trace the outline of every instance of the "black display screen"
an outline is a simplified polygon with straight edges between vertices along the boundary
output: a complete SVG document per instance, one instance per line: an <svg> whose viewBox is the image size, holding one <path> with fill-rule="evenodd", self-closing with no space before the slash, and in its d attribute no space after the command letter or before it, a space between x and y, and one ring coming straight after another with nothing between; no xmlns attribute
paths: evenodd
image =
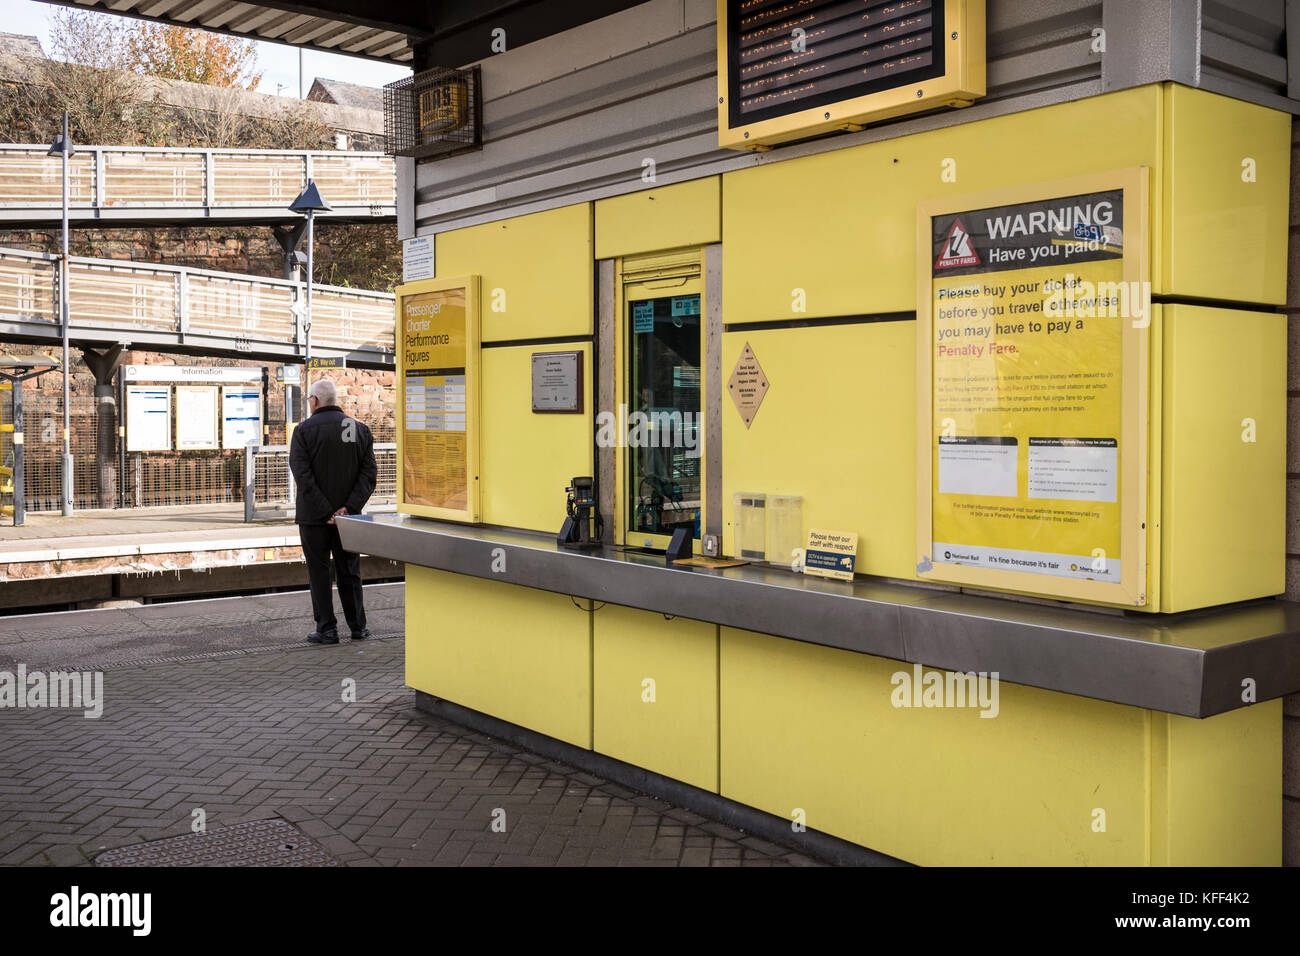
<svg viewBox="0 0 1300 956"><path fill-rule="evenodd" d="M729 115L731 128L934 78L944 74L944 0L729 0L727 41Z"/></svg>

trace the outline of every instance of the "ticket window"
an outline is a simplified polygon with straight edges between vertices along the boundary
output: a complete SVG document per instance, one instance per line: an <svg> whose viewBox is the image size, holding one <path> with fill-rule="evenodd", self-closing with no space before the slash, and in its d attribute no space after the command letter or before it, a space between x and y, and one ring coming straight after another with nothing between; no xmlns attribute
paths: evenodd
<svg viewBox="0 0 1300 956"><path fill-rule="evenodd" d="M702 384L703 332L703 291L697 260L682 267L659 271L652 277L622 283L622 401L627 408L626 445L620 450L621 524L623 544L664 550L676 529L685 528L698 540L704 523L704 444Z"/></svg>

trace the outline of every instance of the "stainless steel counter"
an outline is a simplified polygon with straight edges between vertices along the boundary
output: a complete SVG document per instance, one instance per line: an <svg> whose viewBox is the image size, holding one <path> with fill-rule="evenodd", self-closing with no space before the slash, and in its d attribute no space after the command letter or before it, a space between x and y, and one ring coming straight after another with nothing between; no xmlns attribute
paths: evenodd
<svg viewBox="0 0 1300 956"><path fill-rule="evenodd" d="M1270 599L1180 615L1153 615L1062 608L875 581L838 582L755 565L715 570L665 565L664 557L609 548L583 553L557 547L554 536L433 521L394 514L342 517L338 522L344 546L349 550L432 568L704 621L925 666L964 672L998 672L1001 680L1192 717L1206 717L1243 706L1243 680L1254 679L1258 702L1300 691L1300 604Z"/></svg>

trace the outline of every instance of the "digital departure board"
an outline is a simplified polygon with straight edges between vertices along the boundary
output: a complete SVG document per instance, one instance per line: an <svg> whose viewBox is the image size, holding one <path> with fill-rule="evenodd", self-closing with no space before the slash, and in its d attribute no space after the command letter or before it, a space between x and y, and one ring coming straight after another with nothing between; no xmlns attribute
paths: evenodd
<svg viewBox="0 0 1300 956"><path fill-rule="evenodd" d="M984 0L719 0L719 145L740 148L760 148L837 129L858 128L870 121L945 106L965 106L984 93Z"/></svg>

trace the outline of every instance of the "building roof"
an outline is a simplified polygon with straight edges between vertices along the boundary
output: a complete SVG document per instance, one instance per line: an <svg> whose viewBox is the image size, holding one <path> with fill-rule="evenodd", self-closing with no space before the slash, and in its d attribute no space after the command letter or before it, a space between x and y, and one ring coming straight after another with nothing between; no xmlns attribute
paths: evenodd
<svg viewBox="0 0 1300 956"><path fill-rule="evenodd" d="M317 78L307 95L307 99L320 102L332 103L355 108L383 111L383 94L380 88L354 84L331 79Z"/></svg>
<svg viewBox="0 0 1300 956"><path fill-rule="evenodd" d="M45 59L45 54L37 37L33 36L14 34L0 32L0 53L21 56L40 58Z"/></svg>

